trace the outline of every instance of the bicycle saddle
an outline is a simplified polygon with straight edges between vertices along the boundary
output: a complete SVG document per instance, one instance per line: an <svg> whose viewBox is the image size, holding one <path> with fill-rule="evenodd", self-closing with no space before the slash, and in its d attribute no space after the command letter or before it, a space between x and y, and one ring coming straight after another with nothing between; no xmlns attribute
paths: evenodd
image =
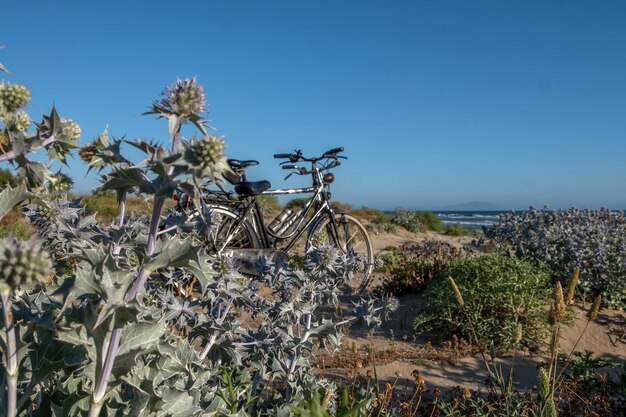
<svg viewBox="0 0 626 417"><path fill-rule="evenodd" d="M227 162L230 167L234 169L244 169L247 167L257 165L259 164L259 162L255 160L243 160L231 159L227 159Z"/></svg>
<svg viewBox="0 0 626 417"><path fill-rule="evenodd" d="M236 193L243 196L250 196L259 194L269 189L271 185L269 181L261 181L253 182L243 181L236 184L234 188Z"/></svg>

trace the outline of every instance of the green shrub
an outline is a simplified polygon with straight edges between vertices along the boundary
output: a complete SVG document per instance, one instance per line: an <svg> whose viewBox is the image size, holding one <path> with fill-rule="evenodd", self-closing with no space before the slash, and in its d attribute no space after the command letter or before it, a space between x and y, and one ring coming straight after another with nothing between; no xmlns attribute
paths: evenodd
<svg viewBox="0 0 626 417"><path fill-rule="evenodd" d="M435 213L428 211L418 211L416 213L422 225L422 229L435 232L440 232L444 230L443 224L441 220Z"/></svg>
<svg viewBox="0 0 626 417"><path fill-rule="evenodd" d="M32 236L33 232L31 228L24 220L20 219L0 229L0 239L8 237L14 237L20 240L28 240Z"/></svg>
<svg viewBox="0 0 626 417"><path fill-rule="evenodd" d="M457 222L458 223L446 225L444 229L444 234L457 237L466 236L470 233L470 231Z"/></svg>
<svg viewBox="0 0 626 417"><path fill-rule="evenodd" d="M17 184L15 177L11 171L7 169L1 168L0 171L0 186L10 185L11 187L15 187Z"/></svg>
<svg viewBox="0 0 626 417"><path fill-rule="evenodd" d="M261 211L264 219L266 222L270 222L280 213L283 208L278 201L277 197L273 195L258 195L257 199L261 207Z"/></svg>
<svg viewBox="0 0 626 417"><path fill-rule="evenodd" d="M395 209L395 216L392 220L392 222L402 227L411 232L417 233L423 231L427 231L440 232L445 231L441 220L435 213L428 211L413 211L402 208Z"/></svg>
<svg viewBox="0 0 626 417"><path fill-rule="evenodd" d="M392 222L402 227L411 232L416 233L420 232L422 229L422 224L421 220L418 215L418 213L407 209L399 208L395 210L395 216L392 220Z"/></svg>
<svg viewBox="0 0 626 417"><path fill-rule="evenodd" d="M515 344L515 335L518 324L523 329L521 345L531 349L538 349L544 342L548 327L548 315L550 275L547 268L497 253L455 263L440 276L424 293L424 300L419 313L414 322L415 332L434 331L445 337L457 334L470 339L474 331L481 342L486 344L492 341L501 349L509 351ZM453 277L462 293L465 304L466 315L457 304L453 290L448 281L448 276Z"/></svg>
<svg viewBox="0 0 626 417"><path fill-rule="evenodd" d="M388 214L381 210L367 207L362 207L358 209L352 209L348 213L356 217L365 223L366 228L371 231L378 232L383 231L381 232L394 233L397 229L397 225L392 222L392 218Z"/></svg>
<svg viewBox="0 0 626 417"><path fill-rule="evenodd" d="M82 197L81 201L84 206L90 213L94 213L101 222L110 222L118 215L119 209L115 195L94 195L92 196L86 196Z"/></svg>
<svg viewBox="0 0 626 417"><path fill-rule="evenodd" d="M96 193L92 195L79 196L81 203L91 214L95 214L98 221L107 224L113 221L119 214L119 208L116 197L114 193ZM128 197L126 200L126 211L129 215L131 213L142 214L148 214L152 205L152 200L134 197ZM166 209L172 206L174 201L169 199L165 204Z"/></svg>
<svg viewBox="0 0 626 417"><path fill-rule="evenodd" d="M354 209L350 210L349 214L358 218L362 220L380 223L387 221L390 221L390 217L383 211L378 209L366 207L360 207L362 208Z"/></svg>
<svg viewBox="0 0 626 417"><path fill-rule="evenodd" d="M295 198L291 200L284 206L288 208L289 208L293 210L298 210L306 204L309 199L305 198Z"/></svg>
<svg viewBox="0 0 626 417"><path fill-rule="evenodd" d="M334 209L341 212L346 213L350 212L353 208L350 204L345 203L337 201L332 201L331 203L330 201L330 206Z"/></svg>
<svg viewBox="0 0 626 417"><path fill-rule="evenodd" d="M426 240L418 244L405 245L400 248L391 247L385 249L386 254L381 257L387 274L378 291L383 294L391 293L396 296L419 293L425 289L429 281L437 277L443 272L449 269L453 262L463 259L469 259L475 256L473 252L465 248L456 248L445 242L438 240Z"/></svg>

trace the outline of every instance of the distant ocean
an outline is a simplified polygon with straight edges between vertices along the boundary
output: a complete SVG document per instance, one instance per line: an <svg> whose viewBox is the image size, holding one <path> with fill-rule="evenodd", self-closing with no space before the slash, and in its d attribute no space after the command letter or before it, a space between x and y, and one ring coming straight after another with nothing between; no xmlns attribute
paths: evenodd
<svg viewBox="0 0 626 417"><path fill-rule="evenodd" d="M471 231L482 231L484 226L488 226L498 222L500 214L505 212L503 211L434 211L442 221L444 225L459 223L467 229Z"/></svg>

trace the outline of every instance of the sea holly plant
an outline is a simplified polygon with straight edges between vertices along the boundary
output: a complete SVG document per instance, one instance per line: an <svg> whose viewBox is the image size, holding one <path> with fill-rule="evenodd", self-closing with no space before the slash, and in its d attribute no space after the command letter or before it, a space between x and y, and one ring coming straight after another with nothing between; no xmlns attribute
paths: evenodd
<svg viewBox="0 0 626 417"><path fill-rule="evenodd" d="M555 275L565 282L572 270L580 268L579 288L583 294L603 293L603 299L609 306L620 307L626 306L626 214L622 211L612 211L606 208L596 210L572 208L568 210L538 210L532 207L527 211L518 213L512 212L502 214L498 223L485 229L485 236L500 245L511 245L517 256L543 262L550 266Z"/></svg>
<svg viewBox="0 0 626 417"><path fill-rule="evenodd" d="M380 316L397 307L397 300L364 300L357 303L354 314L347 313L338 321L329 305L339 306L340 289L362 262L353 254L342 254L327 244L309 250L303 271L292 271L288 265L261 258L258 262L259 278L240 275L235 258L209 251L194 234L186 233L184 227L169 227L166 239L159 236L165 202L177 188L185 191L202 207L201 189L207 182L218 181L225 168L224 140L206 133L204 92L195 79L178 81L166 89L147 112L169 121L166 145L147 141L110 137L108 130L80 149L78 156L101 175L101 190L114 190L120 204L119 218L110 225L102 225L76 200L67 199L68 178L49 169L54 160L63 163L76 147L80 128L54 111L30 128L20 130L14 116L28 101L23 88L11 87L11 93L2 93L2 130L4 140L0 158L15 169L20 185L0 192L0 215L20 206L26 218L37 230L35 238L26 242L5 239L0 244L1 339L0 392L5 409L0 407L0 416L97 416L290 415L292 403L334 395L334 385L313 375L309 356L318 349L333 349L341 342L341 327L358 318L375 326ZM148 216L127 215L124 209L126 196L133 194L151 201L152 211ZM221 221L208 210L202 210L204 234L216 229L212 225ZM123 155L125 147L133 147L145 156L137 162ZM187 139L182 135L183 125L195 127L198 136ZM34 152L47 150L48 164L33 158Z"/></svg>

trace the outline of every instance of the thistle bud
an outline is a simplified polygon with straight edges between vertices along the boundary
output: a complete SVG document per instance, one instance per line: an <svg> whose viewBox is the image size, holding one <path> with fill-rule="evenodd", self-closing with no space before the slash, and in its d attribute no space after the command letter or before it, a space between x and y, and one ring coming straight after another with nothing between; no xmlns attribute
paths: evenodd
<svg viewBox="0 0 626 417"><path fill-rule="evenodd" d="M566 307L562 287L560 282L557 282L555 286L554 295L553 315L555 320L562 319L566 314Z"/></svg>
<svg viewBox="0 0 626 417"><path fill-rule="evenodd" d="M601 297L599 294L594 300L594 301L591 308L587 313L587 317L589 321L593 321L597 319L599 311L601 304Z"/></svg>
<svg viewBox="0 0 626 417"><path fill-rule="evenodd" d="M26 106L29 102L31 93L25 86L17 84L0 84L0 105L4 110L6 112L14 112Z"/></svg>
<svg viewBox="0 0 626 417"><path fill-rule="evenodd" d="M311 244L315 247L318 247L323 244L328 242L328 236L326 232L324 231L320 231L316 233L315 234L312 238Z"/></svg>
<svg viewBox="0 0 626 417"><path fill-rule="evenodd" d="M461 292L453 278L449 275L448 279L451 286L453 290L456 300L456 301L459 306L460 307L464 307L465 303Z"/></svg>
<svg viewBox="0 0 626 417"><path fill-rule="evenodd" d="M567 305L571 304L573 300L576 287L576 286L578 282L580 271L581 270L577 267L574 271L566 289L565 296L565 304Z"/></svg>
<svg viewBox="0 0 626 417"><path fill-rule="evenodd" d="M204 166L214 165L214 164L218 163L223 156L224 148L225 148L223 140L214 136L205 136L202 140L198 142L197 147L197 154L199 159Z"/></svg>
<svg viewBox="0 0 626 417"><path fill-rule="evenodd" d="M237 269L235 265L235 259L231 256L220 256L215 262L213 266L214 270L222 277L229 278L235 278L238 274Z"/></svg>
<svg viewBox="0 0 626 417"><path fill-rule="evenodd" d="M19 112L16 112L13 118L13 122L16 130L23 132L27 130L30 126L31 121L30 117L26 112L22 111L17 111Z"/></svg>
<svg viewBox="0 0 626 417"><path fill-rule="evenodd" d="M226 165L224 153L224 149L225 147L223 139L211 135L203 137L201 140L197 140L192 143L191 150L191 160L192 164L201 170L201 175L206 177L213 178L220 172L226 169Z"/></svg>
<svg viewBox="0 0 626 417"><path fill-rule="evenodd" d="M78 152L80 159L87 163L90 163L92 159L96 154L97 149L96 146L92 145L85 145Z"/></svg>
<svg viewBox="0 0 626 417"><path fill-rule="evenodd" d="M42 221L47 223L51 223L56 221L58 216L57 217L57 212L52 208L46 205L43 205L39 206L39 216Z"/></svg>
<svg viewBox="0 0 626 417"><path fill-rule="evenodd" d="M70 119L62 119L61 121L62 131L61 135L71 143L76 143L79 139L82 134L82 131L79 125L74 121Z"/></svg>
<svg viewBox="0 0 626 417"><path fill-rule="evenodd" d="M52 262L48 253L42 249L40 244L34 240L19 242L13 239L4 239L0 241L0 281L0 291L5 292L19 286L30 286L37 282L44 282L52 267Z"/></svg>
<svg viewBox="0 0 626 417"><path fill-rule="evenodd" d="M379 270L383 268L385 264L383 259L379 257L376 257L374 261L374 268L377 270Z"/></svg>
<svg viewBox="0 0 626 417"><path fill-rule="evenodd" d="M68 176L60 172L48 177L49 184L49 188L53 191L60 192L68 191L72 189L73 185L73 180Z"/></svg>
<svg viewBox="0 0 626 417"><path fill-rule="evenodd" d="M206 108L206 104L205 97L202 86L198 85L195 77L191 79L178 80L172 85L163 91L161 100L158 104L169 113L175 114L181 117L188 117L194 114L200 114L204 112Z"/></svg>
<svg viewBox="0 0 626 417"><path fill-rule="evenodd" d="M354 265L354 271L357 272L363 272L365 269L365 263L362 261L358 260Z"/></svg>

